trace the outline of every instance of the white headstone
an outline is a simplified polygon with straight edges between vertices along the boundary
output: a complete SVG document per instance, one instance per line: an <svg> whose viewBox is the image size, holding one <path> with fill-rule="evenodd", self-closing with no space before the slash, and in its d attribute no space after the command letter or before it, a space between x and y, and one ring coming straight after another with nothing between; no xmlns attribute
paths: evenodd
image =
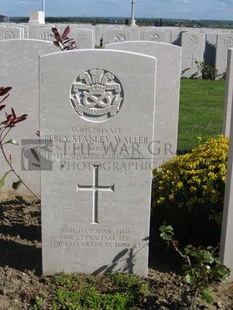
<svg viewBox="0 0 233 310"><path fill-rule="evenodd" d="M29 35L30 39L44 40L47 41L53 41L54 38L53 37L52 27L47 27L31 25L29 29Z"/></svg>
<svg viewBox="0 0 233 310"><path fill-rule="evenodd" d="M57 51L57 48L52 43L36 40L9 40L5 41L0 41L0 52L1 56L0 61L1 82L0 86L12 86L9 98L6 101L6 108L3 110L9 113L13 107L17 116L27 113L28 117L24 122L16 124L16 127L12 129L7 140L13 139L17 141L20 145L5 145L7 155L11 154L12 159L12 163L16 170L31 188L38 194L40 194L40 176L39 171L32 171L28 169L38 169L37 166L30 167L29 162L28 153L32 154L30 150L38 144L38 142L32 143L22 142L22 140L37 140L36 132L39 128L39 105L38 66L38 56L46 53ZM1 190L9 193L12 189L12 182L17 180L12 172L7 176L4 187ZM9 169L2 156L0 156L1 178L3 173L9 170ZM30 194L23 185L18 189L17 193L22 194ZM36 159L31 156L31 159Z"/></svg>
<svg viewBox="0 0 233 310"><path fill-rule="evenodd" d="M173 157L176 153L177 149L178 125L179 104L180 86L181 60L181 48L170 44L162 43L139 41L131 41L129 42L110 44L106 46L107 49L122 50L134 52L152 56L157 58L156 104L155 113L155 130L154 137L156 150L154 154L155 156L155 164L158 168L159 165Z"/></svg>
<svg viewBox="0 0 233 310"><path fill-rule="evenodd" d="M27 25L21 24L19 25L22 33L21 34L21 38L24 39L28 39L29 37L29 28L27 23Z"/></svg>
<svg viewBox="0 0 233 310"><path fill-rule="evenodd" d="M233 219L233 126L231 126L230 133L230 142L228 155L227 168L227 175L225 191L224 202L223 216L222 225L222 229L220 247L220 257L223 264L229 268L231 272L230 275L230 279L233 279L233 225L232 227ZM231 118L232 120L232 115Z"/></svg>
<svg viewBox="0 0 233 310"><path fill-rule="evenodd" d="M178 30L171 30L170 37L170 43L174 45L181 46L182 42L182 33L184 33L184 31Z"/></svg>
<svg viewBox="0 0 233 310"><path fill-rule="evenodd" d="M126 27L123 29L130 30L132 34L132 40L136 41L141 39L141 28L137 26L129 26L131 27Z"/></svg>
<svg viewBox="0 0 233 310"><path fill-rule="evenodd" d="M132 40L132 33L130 30L122 29L115 29L113 30L109 30L105 32L104 33L104 45L111 43L115 43L119 42L130 41Z"/></svg>
<svg viewBox="0 0 233 310"><path fill-rule="evenodd" d="M156 30L144 30L142 33L142 40L149 41L160 42L169 43L168 33L166 31Z"/></svg>
<svg viewBox="0 0 233 310"><path fill-rule="evenodd" d="M224 77L226 75L227 63L227 51L228 49L233 47L233 34L228 33L230 34L225 33L227 34L218 34L217 37L217 43L216 58L216 62L215 66L218 71L218 78Z"/></svg>
<svg viewBox="0 0 233 310"><path fill-rule="evenodd" d="M80 27L68 26L70 27L70 31L68 34L68 38L72 39L75 41L78 48L79 49L93 49L95 46L94 30L92 29L88 29ZM60 25L55 25L57 26L61 36L64 31L66 27L66 26L59 24ZM50 29L52 29L52 25L51 27ZM51 30L50 31L50 33L52 33ZM53 36L52 39L53 41Z"/></svg>
<svg viewBox="0 0 233 310"><path fill-rule="evenodd" d="M22 31L24 29L9 27L5 27L7 28L0 28L0 40L4 40L19 39L23 38Z"/></svg>
<svg viewBox="0 0 233 310"><path fill-rule="evenodd" d="M92 30L92 38L91 40L93 48L96 46L94 45L100 45L96 43L96 27L90 24L78 24L73 27L73 25L70 25L71 29L73 28L81 30L83 29L86 30ZM90 44L88 48L92 48L90 46Z"/></svg>
<svg viewBox="0 0 233 310"><path fill-rule="evenodd" d="M43 170L41 175L42 197L42 239L43 273L49 274L61 271L69 272L104 273L109 271L130 272L145 276L147 272L150 204L151 196L151 171L152 155L148 148L149 144L153 137L156 59L148 56L120 51L100 50L79 50L70 52L42 56L40 60L40 77L41 138L53 140L51 148L52 171Z"/></svg>
<svg viewBox="0 0 233 310"><path fill-rule="evenodd" d="M93 30L89 29L79 28L74 28L76 29L71 28L71 30L69 34L68 33L68 37L74 39L78 48L81 49L92 49L95 47L94 40L94 34Z"/></svg>
<svg viewBox="0 0 233 310"><path fill-rule="evenodd" d="M205 34L201 33L197 33L185 32L187 33L182 33L182 76L190 78L190 77L201 78L201 74L198 70L198 64L199 62L203 62L204 58L205 44Z"/></svg>
<svg viewBox="0 0 233 310"><path fill-rule="evenodd" d="M228 49L227 66L226 84L225 93L224 104L223 123L223 134L226 138L230 136L231 118L232 110L233 90L233 49Z"/></svg>
<svg viewBox="0 0 233 310"><path fill-rule="evenodd" d="M106 25L99 24L95 26L95 45L100 46L101 46L103 42L104 26Z"/></svg>

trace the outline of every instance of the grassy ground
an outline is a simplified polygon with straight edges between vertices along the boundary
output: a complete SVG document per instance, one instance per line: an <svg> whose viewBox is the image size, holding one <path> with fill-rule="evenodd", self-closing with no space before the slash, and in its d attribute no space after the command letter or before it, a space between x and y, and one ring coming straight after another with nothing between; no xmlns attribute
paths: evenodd
<svg viewBox="0 0 233 310"><path fill-rule="evenodd" d="M179 122L178 147L178 151L185 150L189 150L195 147L199 144L198 137L201 137L203 142L210 137L215 137L222 133L222 122L224 103L225 81L223 80L214 81L206 80L182 79L181 82L180 105Z"/></svg>

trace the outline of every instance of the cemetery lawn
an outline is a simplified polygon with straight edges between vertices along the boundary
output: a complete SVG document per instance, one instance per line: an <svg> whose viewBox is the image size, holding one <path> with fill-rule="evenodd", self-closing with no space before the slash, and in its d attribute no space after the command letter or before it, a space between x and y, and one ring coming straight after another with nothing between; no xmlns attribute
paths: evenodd
<svg viewBox="0 0 233 310"><path fill-rule="evenodd" d="M190 150L198 146L199 142L198 137L201 137L203 144L207 138L215 137L222 133L222 122L224 106L225 80L222 79L214 81L208 80L186 79L181 79L180 105L179 112L179 122L178 145L178 151Z"/></svg>
<svg viewBox="0 0 233 310"><path fill-rule="evenodd" d="M1 193L0 204L0 310L22 310L27 309L34 310L65 309L70 310L74 309L81 310L117 310L158 309L162 310L171 309L189 309L184 301L187 294L187 286L181 274L179 265L165 258L158 259L159 250L155 256L151 252L149 275L146 279L130 275L110 274L103 276L93 276L81 274L49 276L41 276L41 247L40 204L28 199L24 200L20 197L4 197ZM211 286L215 301L212 305L205 304L198 296L190 309L229 309L233 309L233 282L218 283Z"/></svg>

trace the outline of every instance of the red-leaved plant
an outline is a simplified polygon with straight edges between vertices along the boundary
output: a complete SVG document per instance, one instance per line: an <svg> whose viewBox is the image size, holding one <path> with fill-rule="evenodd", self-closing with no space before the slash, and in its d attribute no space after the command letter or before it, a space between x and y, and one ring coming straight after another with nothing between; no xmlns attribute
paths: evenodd
<svg viewBox="0 0 233 310"><path fill-rule="evenodd" d="M11 140L7 140L7 137L9 133L16 124L23 121L27 119L27 114L23 114L19 116L16 116L16 114L13 108L11 108L11 113L6 113L5 111L5 119L2 121L0 121L0 150L10 169L0 178L0 191L4 184L5 180L7 176L10 172L14 173L18 180L12 184L13 189L17 190L22 183L38 200L39 198L25 183L13 167L11 158L11 154L7 155L5 151L4 146L7 144L11 144L15 145L19 144L14 140L10 139ZM6 106L5 101L8 97L9 95L9 91L13 88L9 87L0 87L0 100L0 111L2 111L5 107Z"/></svg>
<svg viewBox="0 0 233 310"><path fill-rule="evenodd" d="M53 41L54 45L61 49L63 51L68 50L72 50L77 49L77 47L76 42L72 39L69 38L68 35L70 31L70 27L68 26L67 26L64 31L62 35L61 35L56 27L52 27L53 36L55 40Z"/></svg>

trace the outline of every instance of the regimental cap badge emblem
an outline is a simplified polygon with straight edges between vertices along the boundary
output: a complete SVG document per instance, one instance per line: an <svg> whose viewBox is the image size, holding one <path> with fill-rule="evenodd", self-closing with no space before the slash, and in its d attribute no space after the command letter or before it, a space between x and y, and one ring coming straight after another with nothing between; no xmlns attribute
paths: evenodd
<svg viewBox="0 0 233 310"><path fill-rule="evenodd" d="M194 46L198 45L199 41L199 39L197 35L191 35L188 40L189 45Z"/></svg>
<svg viewBox="0 0 233 310"><path fill-rule="evenodd" d="M88 121L96 122L100 122L105 121L114 116L119 112L123 103L123 91L122 86L120 82L114 74L105 70L101 69L91 69L87 71L82 73L78 77L73 83L71 87L70 94L70 100L73 108L76 113L82 118Z"/></svg>
<svg viewBox="0 0 233 310"><path fill-rule="evenodd" d="M233 37L231 36L226 36L223 41L223 44L228 48L232 48L233 46Z"/></svg>
<svg viewBox="0 0 233 310"><path fill-rule="evenodd" d="M162 41L161 40L160 36L157 34L153 34L150 36L151 40L158 42Z"/></svg>

